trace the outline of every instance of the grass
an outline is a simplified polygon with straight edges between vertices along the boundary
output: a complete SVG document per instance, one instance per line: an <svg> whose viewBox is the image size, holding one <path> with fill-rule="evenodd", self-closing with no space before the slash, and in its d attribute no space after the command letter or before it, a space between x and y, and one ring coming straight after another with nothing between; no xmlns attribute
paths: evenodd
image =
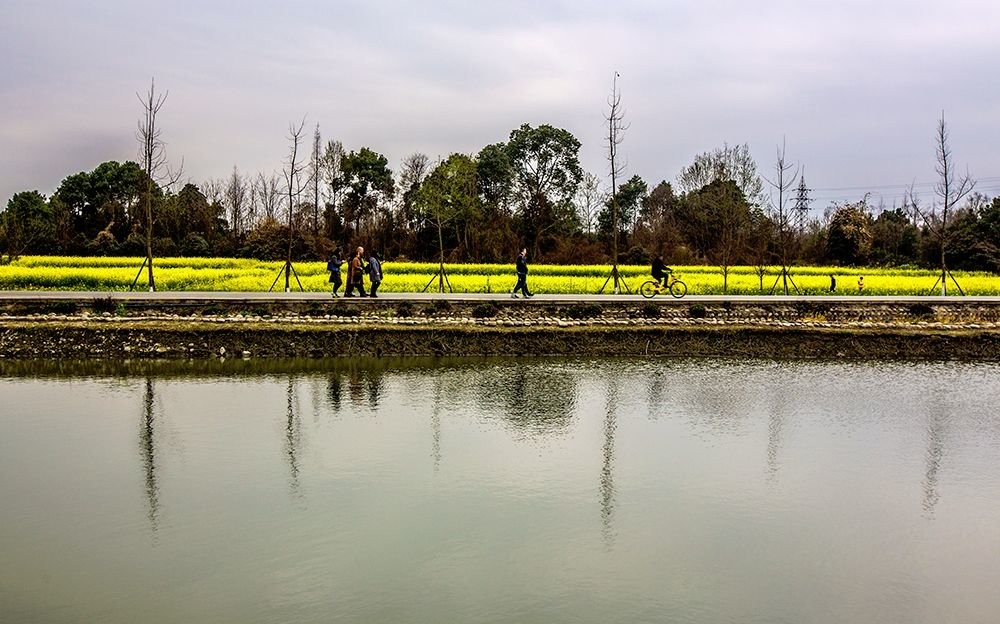
<svg viewBox="0 0 1000 624"><path fill-rule="evenodd" d="M142 263L142 258L30 256L0 267L0 290L65 290L102 292L128 290ZM160 290L183 291L267 291L284 263L232 258L163 258L155 260L156 283ZM838 268L830 267L793 267L791 274L800 291L806 294L829 294L829 274L836 274L838 284L836 295L857 295L857 277L864 276L864 295L928 295L936 279L933 271L913 269ZM529 277L530 288L535 292L570 294L595 293L603 286L611 269L609 265L532 265ZM512 265L480 264L450 264L445 267L455 292L484 293L507 293L516 282ZM436 263L384 262L385 279L380 292L420 292L438 271ZM722 294L722 275L715 266L682 266L673 268L688 285L690 294ZM1000 295L1000 278L992 274L956 272L955 276L968 295ZM752 267L731 267L728 280L728 295L761 295L760 281ZM301 262L294 265L304 287L308 292L329 290L328 275L323 262ZM648 266L620 266L620 273L633 291L648 277ZM778 267L770 267L763 283L763 293L770 293L779 273ZM144 271L136 287L145 289ZM283 276L277 286L283 287Z"/></svg>

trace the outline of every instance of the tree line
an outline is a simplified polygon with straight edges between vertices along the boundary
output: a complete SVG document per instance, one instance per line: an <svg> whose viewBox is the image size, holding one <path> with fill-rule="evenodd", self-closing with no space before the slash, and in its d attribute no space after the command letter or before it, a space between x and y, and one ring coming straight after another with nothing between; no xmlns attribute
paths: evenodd
<svg viewBox="0 0 1000 624"><path fill-rule="evenodd" d="M614 195L604 188L602 177L583 170L579 161L580 142L567 130L548 125L520 125L504 141L488 145L475 154L456 153L435 161L420 152L406 157L395 172L386 157L368 146L348 151L338 140L323 141L317 125L309 149L300 145L302 125L293 137L298 164L277 172L244 173L235 168L227 178L180 184L163 183L138 163L109 161L65 178L50 198L32 190L14 194L0 215L0 248L8 259L24 254L146 256L147 233L155 256L232 256L284 260L290 244L293 259L324 259L334 247L362 244L387 258L460 262L511 262L518 249L526 246L535 261L554 263L608 263L614 246L621 262L646 264L655 254L674 264L713 264L726 276L729 266L750 265L766 270L767 266L805 264L939 267L1000 272L1000 200L975 193L969 177L954 180L943 117L938 127L940 183L934 198L921 198L911 192L899 206L874 206L866 194L854 202L832 203L816 217L803 173L786 164L782 147L770 175L760 173L747 145L726 145L699 155L675 176L652 185L635 175L616 184ZM145 211L147 201L152 212L151 227Z"/></svg>

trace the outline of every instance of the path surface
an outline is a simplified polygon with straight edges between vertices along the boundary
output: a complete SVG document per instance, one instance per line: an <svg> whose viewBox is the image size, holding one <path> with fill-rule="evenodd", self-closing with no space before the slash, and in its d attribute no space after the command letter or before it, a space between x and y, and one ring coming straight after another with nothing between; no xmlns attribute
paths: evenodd
<svg viewBox="0 0 1000 624"><path fill-rule="evenodd" d="M109 297L114 300L147 302L214 301L257 303L264 302L333 301L329 292L228 292L206 291L111 292L93 291L0 291L0 301L91 301L96 298ZM802 302L896 304L1000 304L1000 296L845 296L785 296L775 295L753 296L689 295L680 300L660 295L651 301L663 303L720 303L724 302L769 304ZM379 295L378 300L423 302L443 299L456 302L509 301L511 295L503 293L385 293ZM541 293L526 301L533 303L555 302L562 303L584 302L589 303L623 303L645 301L639 294L612 295L608 294L547 294ZM358 297L341 298L336 301L364 303L371 299Z"/></svg>

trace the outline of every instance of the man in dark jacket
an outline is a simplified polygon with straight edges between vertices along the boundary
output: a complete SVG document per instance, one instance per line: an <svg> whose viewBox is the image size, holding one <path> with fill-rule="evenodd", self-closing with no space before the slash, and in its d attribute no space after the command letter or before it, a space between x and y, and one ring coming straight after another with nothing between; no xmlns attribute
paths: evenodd
<svg viewBox="0 0 1000 624"><path fill-rule="evenodd" d="M381 264L379 255L377 251L372 251L370 257L367 269L370 282L370 288L369 295L372 299L377 297L376 292L383 278Z"/></svg>
<svg viewBox="0 0 1000 624"><path fill-rule="evenodd" d="M526 257L526 248L523 248L516 259L516 264L517 282L511 294L512 298L517 298L518 289L522 292L525 298L534 296L529 291L526 282L528 271L528 267Z"/></svg>

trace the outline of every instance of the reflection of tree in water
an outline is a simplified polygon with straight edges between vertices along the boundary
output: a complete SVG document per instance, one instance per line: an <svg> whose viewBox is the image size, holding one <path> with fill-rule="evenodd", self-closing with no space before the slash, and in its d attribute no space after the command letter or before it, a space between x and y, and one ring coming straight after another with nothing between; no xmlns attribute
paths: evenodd
<svg viewBox="0 0 1000 624"><path fill-rule="evenodd" d="M577 389L577 382L571 372L542 366L516 365L516 366L482 370L477 386L477 401L484 411L490 412L499 407L505 419L517 429L534 434L553 433L564 429L569 425L575 409Z"/></svg>
<svg viewBox="0 0 1000 624"><path fill-rule="evenodd" d="M600 490L602 533L606 545L610 546L614 543L613 518L615 506L614 466L615 448L615 437L617 425L618 384L609 379L607 389L604 426L603 428L604 436L602 451L603 460L600 478Z"/></svg>
<svg viewBox="0 0 1000 624"><path fill-rule="evenodd" d="M154 384L152 378L147 377L145 381L145 389L143 403L143 413L139 431L139 449L144 469L146 499L147 503L147 515L153 532L157 532L159 519L159 510L158 485L156 473L155 437L155 414L154 410L155 402Z"/></svg>
<svg viewBox="0 0 1000 624"><path fill-rule="evenodd" d="M947 418L936 402L930 406L929 423L927 429L927 447L925 457L925 472L922 485L923 491L923 509L928 516L932 516L936 505L939 499L938 484L938 474L944 455L944 447Z"/></svg>
<svg viewBox="0 0 1000 624"><path fill-rule="evenodd" d="M338 413L341 408L343 385L343 381L339 370L334 370L329 377L327 384L327 400L329 405L334 412Z"/></svg>
<svg viewBox="0 0 1000 624"><path fill-rule="evenodd" d="M293 376L289 376L286 395L286 449L286 454L290 469L290 488L294 496L301 497L301 492L299 478L299 471L298 454L301 441L301 425L298 413Z"/></svg>

